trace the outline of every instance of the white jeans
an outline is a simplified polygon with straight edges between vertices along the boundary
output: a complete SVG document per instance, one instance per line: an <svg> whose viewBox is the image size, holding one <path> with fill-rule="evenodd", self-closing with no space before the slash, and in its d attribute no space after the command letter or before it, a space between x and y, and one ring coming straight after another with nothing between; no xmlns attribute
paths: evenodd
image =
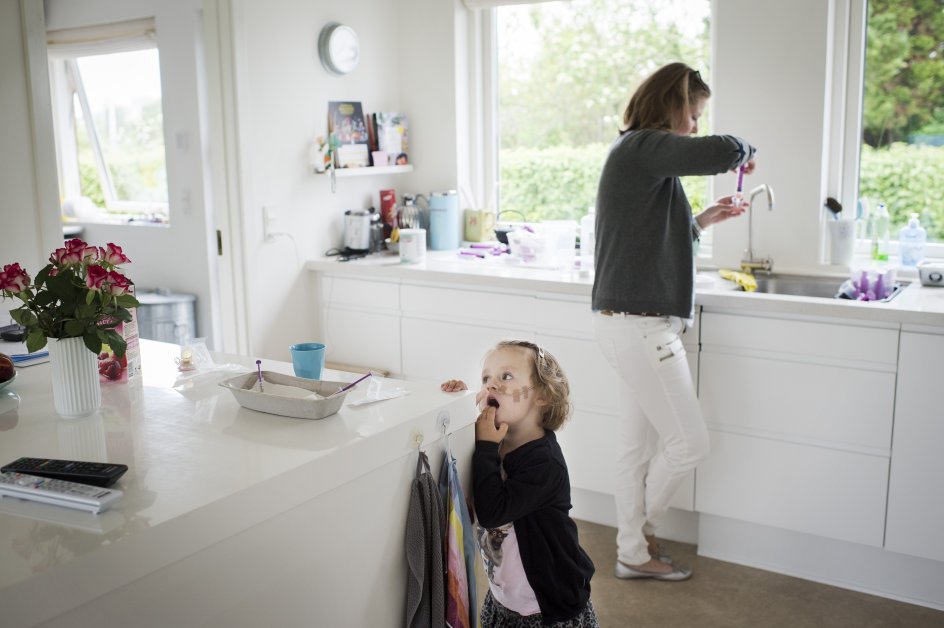
<svg viewBox="0 0 944 628"><path fill-rule="evenodd" d="M621 383L616 489L618 560L629 565L640 565L650 560L645 536L653 534L680 482L707 454L709 448L708 433L700 408L680 336L685 324L679 317L648 317L619 314L609 316L596 312L594 316L595 337L604 355L619 375Z"/></svg>

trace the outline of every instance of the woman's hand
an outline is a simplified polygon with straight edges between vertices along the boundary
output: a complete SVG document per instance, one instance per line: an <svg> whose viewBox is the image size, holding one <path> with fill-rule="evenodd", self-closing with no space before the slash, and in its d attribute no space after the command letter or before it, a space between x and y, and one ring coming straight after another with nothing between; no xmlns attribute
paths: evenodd
<svg viewBox="0 0 944 628"><path fill-rule="evenodd" d="M468 389L467 385L461 380L451 379L441 384L441 390L445 392L454 392L466 390Z"/></svg>
<svg viewBox="0 0 944 628"><path fill-rule="evenodd" d="M499 443L503 440L508 430L508 424L496 425L495 421L497 409L488 405L477 418L475 426L476 440L491 441L489 442Z"/></svg>
<svg viewBox="0 0 944 628"><path fill-rule="evenodd" d="M752 174L754 170L756 165L755 161L752 157L748 162L743 165L745 175L746 174ZM738 173L741 168L737 167L731 170L733 171L731 172Z"/></svg>
<svg viewBox="0 0 944 628"><path fill-rule="evenodd" d="M707 208L697 215L695 219L700 227L704 229L713 224L719 223L736 216L743 214L749 206L749 203L743 199L739 205L734 205L734 196L726 196L719 199L712 205Z"/></svg>

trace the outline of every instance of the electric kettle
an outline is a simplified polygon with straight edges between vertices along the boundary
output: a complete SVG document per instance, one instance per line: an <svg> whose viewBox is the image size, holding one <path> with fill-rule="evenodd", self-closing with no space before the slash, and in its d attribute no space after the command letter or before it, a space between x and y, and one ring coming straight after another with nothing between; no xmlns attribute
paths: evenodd
<svg viewBox="0 0 944 628"><path fill-rule="evenodd" d="M344 245L346 252L359 253L367 253L370 249L371 225L371 214L366 210L347 210L345 213L344 226Z"/></svg>

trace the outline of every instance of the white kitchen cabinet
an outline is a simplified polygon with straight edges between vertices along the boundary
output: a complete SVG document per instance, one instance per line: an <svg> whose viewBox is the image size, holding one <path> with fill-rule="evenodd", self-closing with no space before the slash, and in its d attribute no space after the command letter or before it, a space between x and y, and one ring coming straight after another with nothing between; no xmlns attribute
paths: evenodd
<svg viewBox="0 0 944 628"><path fill-rule="evenodd" d="M320 283L322 332L321 337L326 345L326 360L340 364L383 369L395 374L401 372L399 293L399 284L378 280L366 280L324 275Z"/></svg>
<svg viewBox="0 0 944 628"><path fill-rule="evenodd" d="M898 330L890 325L875 327L705 311L702 315L700 367L700 399L711 432L712 450L707 461L699 466L696 511L880 547L883 540L885 506L895 394Z"/></svg>
<svg viewBox="0 0 944 628"><path fill-rule="evenodd" d="M402 372L405 377L441 382L452 378L463 379L471 389L477 389L481 374L482 359L486 351L503 339L533 340L534 298L519 291L504 291L493 289L459 289L438 285L404 283L400 286L401 294Z"/></svg>
<svg viewBox="0 0 944 628"><path fill-rule="evenodd" d="M901 336L891 471L889 487L885 549L944 562L944 494L940 488L929 490L925 487L934 486L944 477L944 456L941 451L944 440L944 413L940 385L941 362L944 357L944 329L939 334L903 332Z"/></svg>

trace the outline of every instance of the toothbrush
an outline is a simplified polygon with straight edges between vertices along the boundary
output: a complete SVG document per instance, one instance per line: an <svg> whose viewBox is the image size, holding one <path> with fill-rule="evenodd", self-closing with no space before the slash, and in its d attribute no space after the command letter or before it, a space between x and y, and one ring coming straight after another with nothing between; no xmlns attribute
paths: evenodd
<svg viewBox="0 0 944 628"><path fill-rule="evenodd" d="M340 388L328 397L333 397L354 387L359 383L373 374L369 371L367 374L359 378L353 382L347 385Z"/></svg>
<svg viewBox="0 0 944 628"><path fill-rule="evenodd" d="M264 392L263 387L263 377L261 367L261 360L257 359L256 361L260 391L260 392Z"/></svg>
<svg viewBox="0 0 944 628"><path fill-rule="evenodd" d="M743 202L743 179L745 171L745 166L742 165L739 169L738 173L737 186L736 194L734 196L733 203L735 207L740 207Z"/></svg>

